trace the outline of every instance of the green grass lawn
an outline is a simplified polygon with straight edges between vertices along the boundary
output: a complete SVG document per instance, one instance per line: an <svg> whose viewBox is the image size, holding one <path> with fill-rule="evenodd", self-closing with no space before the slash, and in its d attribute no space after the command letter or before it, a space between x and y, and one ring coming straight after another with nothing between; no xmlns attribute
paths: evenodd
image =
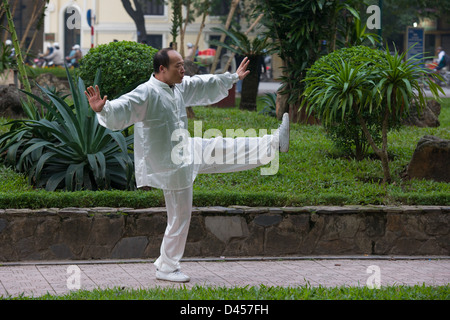
<svg viewBox="0 0 450 320"><path fill-rule="evenodd" d="M402 127L401 130L389 132L389 152L393 159L390 164L393 183L386 186L379 183L383 176L381 162L374 156L361 161L339 156L332 143L326 136L323 128L318 126L291 124L291 144L289 152L279 154L279 171L274 175L261 175L260 168L241 172L221 174L207 174L199 175L194 184L194 205L212 205L243 204L252 199L251 205L258 205L259 199L276 199L275 205L380 204L449 204L450 184L421 180L402 181L400 175L409 162L419 139L425 135L433 135L450 140L450 99L444 99L440 116L441 126L437 128ZM276 129L280 122L274 118L262 115L255 112L242 111L237 108L225 109L206 107L194 107L196 118L189 123L189 130L194 136L194 121L202 121L202 131L217 129L226 137L226 129L255 129L257 133L262 129ZM32 190L24 176L3 167L0 171L0 193L22 192ZM221 203L220 199L229 195L229 200ZM267 200L260 205L272 205L271 200ZM153 190L149 192L160 195L160 190ZM0 124L5 123L6 119L1 119ZM259 111L264 106L260 102ZM8 128L2 126L3 133Z"/></svg>
<svg viewBox="0 0 450 320"><path fill-rule="evenodd" d="M36 298L18 297L12 299L65 300L446 300L450 299L450 286L397 286L383 286L379 289L371 289L367 287L350 287L346 286L336 287L313 287L308 285L295 287L269 287L265 286L239 287L228 288L224 287L204 287L195 285L193 288L177 287L141 289L114 288L110 289L80 290L63 295L46 295Z"/></svg>
<svg viewBox="0 0 450 320"><path fill-rule="evenodd" d="M305 199L317 199L316 204L321 200L316 197L328 194L331 198L335 195L346 195L352 204L375 204L380 202L389 203L391 194L409 192L425 193L442 192L450 192L450 185L446 183L439 183L431 181L401 181L400 174L410 161L416 145L420 138L425 135L433 135L446 139L450 139L450 99L445 99L440 117L441 124L440 128L427 128L405 127L389 134L389 151L395 158L390 164L391 172L394 182L387 187L377 183L383 176L381 162L372 158L358 161L338 156L333 144L325 135L324 129L320 126L315 126L295 124L291 125L291 144L289 153L279 155L279 170L277 174L272 176L262 176L259 169L229 174L200 175L194 185L194 191L219 190L251 192L260 192L264 191L282 193L288 195L304 195ZM248 129L276 129L279 123L276 119L250 112L241 111L237 109L218 109L196 107L195 111L196 117L203 122L203 130L214 128L218 129L225 135L226 129L242 128L244 131Z"/></svg>

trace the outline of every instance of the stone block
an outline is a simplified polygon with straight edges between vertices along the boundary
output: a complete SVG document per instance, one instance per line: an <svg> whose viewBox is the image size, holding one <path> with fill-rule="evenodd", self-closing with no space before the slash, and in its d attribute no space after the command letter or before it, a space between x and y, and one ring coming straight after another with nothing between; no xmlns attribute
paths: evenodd
<svg viewBox="0 0 450 320"><path fill-rule="evenodd" d="M262 215L257 215L253 221L256 224L263 227L268 227L273 226L279 224L282 220L282 216L277 214L260 214Z"/></svg>
<svg viewBox="0 0 450 320"><path fill-rule="evenodd" d="M149 216L146 215L142 217L140 215L136 215L132 221L127 223L127 230L130 234L134 234L142 236L163 236L167 223L167 219L165 215L159 214L154 214Z"/></svg>
<svg viewBox="0 0 450 320"><path fill-rule="evenodd" d="M8 223L7 222L5 219L0 219L0 233L6 228Z"/></svg>
<svg viewBox="0 0 450 320"><path fill-rule="evenodd" d="M89 234L85 235L88 237L88 244L93 243L100 245L104 245L113 243L117 243L121 238L123 234L125 224L123 216L119 215L112 215L96 214L91 220L90 229Z"/></svg>
<svg viewBox="0 0 450 320"><path fill-rule="evenodd" d="M120 259L142 258L146 247L148 243L147 237L143 236L124 238L119 241L114 248L111 254L111 258Z"/></svg>
<svg viewBox="0 0 450 320"><path fill-rule="evenodd" d="M49 248L55 259L73 259L74 257L74 255L71 250L66 244L62 243L58 244L55 244L50 246Z"/></svg>
<svg viewBox="0 0 450 320"><path fill-rule="evenodd" d="M205 219L205 225L208 231L210 232L223 242L226 243L232 238L240 238L247 237L249 233L247 224L244 218L239 216L230 216L232 217L224 216L207 216Z"/></svg>

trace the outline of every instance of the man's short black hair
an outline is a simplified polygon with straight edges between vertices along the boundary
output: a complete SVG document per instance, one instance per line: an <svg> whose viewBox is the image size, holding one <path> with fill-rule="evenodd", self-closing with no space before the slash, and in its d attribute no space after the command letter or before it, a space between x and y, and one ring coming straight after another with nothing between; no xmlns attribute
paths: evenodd
<svg viewBox="0 0 450 320"><path fill-rule="evenodd" d="M162 49L156 53L153 59L153 65L154 73L159 73L160 66L165 66L163 67L169 68L170 60L168 53L170 51L175 50L172 48L166 48Z"/></svg>

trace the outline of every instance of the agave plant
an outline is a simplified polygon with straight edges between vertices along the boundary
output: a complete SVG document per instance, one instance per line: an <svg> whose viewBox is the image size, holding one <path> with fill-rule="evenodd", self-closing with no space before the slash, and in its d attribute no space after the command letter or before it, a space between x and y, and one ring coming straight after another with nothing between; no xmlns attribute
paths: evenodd
<svg viewBox="0 0 450 320"><path fill-rule="evenodd" d="M10 122L12 126L9 132L0 137L0 154L4 154L6 164L13 165L16 170L27 174L31 183L50 191L61 189L69 191L88 189L92 190L116 188L129 190L135 188L134 175L134 166L132 155L128 152L133 140L133 135L125 137L122 132L114 132L99 125L95 112L90 108L86 97L84 93L85 87L83 80L79 78L76 86L66 67L73 104L69 105L64 99L48 89L39 87L50 100L50 104L34 94L25 92L47 109L47 115L38 119L18 120ZM96 81L98 83L99 75Z"/></svg>

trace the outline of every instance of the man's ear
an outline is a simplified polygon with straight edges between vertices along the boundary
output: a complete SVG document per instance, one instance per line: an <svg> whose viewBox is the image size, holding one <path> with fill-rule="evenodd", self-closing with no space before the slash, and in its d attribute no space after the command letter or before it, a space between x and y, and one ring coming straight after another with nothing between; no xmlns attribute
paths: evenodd
<svg viewBox="0 0 450 320"><path fill-rule="evenodd" d="M159 73L164 72L165 68L163 65L160 65L159 68L159 72L161 72Z"/></svg>

